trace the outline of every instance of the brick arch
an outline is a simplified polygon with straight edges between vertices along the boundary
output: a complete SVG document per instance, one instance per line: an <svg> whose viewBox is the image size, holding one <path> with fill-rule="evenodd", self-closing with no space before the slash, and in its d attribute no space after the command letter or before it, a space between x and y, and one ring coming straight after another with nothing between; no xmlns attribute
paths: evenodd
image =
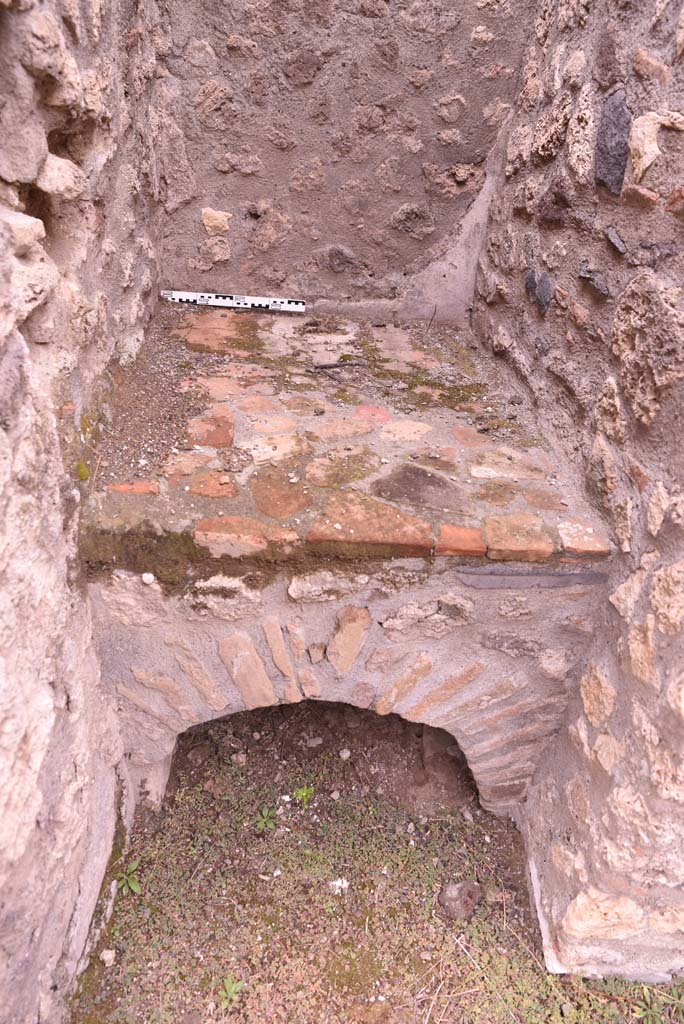
<svg viewBox="0 0 684 1024"><path fill-rule="evenodd" d="M103 667L103 684L119 719L124 747L135 779L155 779L152 788L160 794L177 736L189 727L234 713L310 699L345 703L383 715L394 713L410 721L442 728L453 736L466 757L484 807L498 813L511 813L523 800L546 745L560 728L567 705L572 666L568 649L543 646L552 640L532 617L515 631L484 630L478 615L495 600L498 608L522 609L519 592L512 599L509 589L521 586L521 579L499 569L472 577L479 582L496 580L498 590L480 597L459 569L419 575L408 564L391 570L414 585L406 592L389 587L387 567L376 576L339 570L275 578L257 595L242 588L230 621L225 620L227 597L218 589L201 604L196 587L194 608L187 595L165 594L160 584L146 585L137 574L118 572L91 587ZM521 578L525 585L535 583L539 605L549 600L539 581L552 578L538 573ZM577 573L570 573L560 581L572 590L572 608L578 611ZM331 580L339 592L356 588L356 592L328 600ZM284 586L298 599L282 603ZM524 605L527 614L534 602L528 595ZM237 583L221 583L236 593ZM380 574L386 585L378 595Z"/></svg>

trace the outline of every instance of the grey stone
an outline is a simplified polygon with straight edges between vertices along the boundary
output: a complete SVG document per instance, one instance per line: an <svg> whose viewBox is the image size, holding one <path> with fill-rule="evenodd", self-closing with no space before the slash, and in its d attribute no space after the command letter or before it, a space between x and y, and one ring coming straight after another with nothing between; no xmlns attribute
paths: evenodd
<svg viewBox="0 0 684 1024"><path fill-rule="evenodd" d="M604 230L604 236L610 244L620 255L624 255L627 251L627 247L620 235L611 225Z"/></svg>
<svg viewBox="0 0 684 1024"><path fill-rule="evenodd" d="M599 122L595 150L595 179L597 184L605 186L612 194L619 195L623 184L629 153L628 143L633 119L626 101L624 89L617 89L606 97Z"/></svg>
<svg viewBox="0 0 684 1024"><path fill-rule="evenodd" d="M438 901L446 916L451 920L468 921L472 918L474 912L483 895L483 888L476 882L469 880L456 883L447 882L442 888L438 897Z"/></svg>
<svg viewBox="0 0 684 1024"><path fill-rule="evenodd" d="M585 261L582 261L580 268L579 275L580 279L590 288L594 295L602 299L611 298L611 292L605 277L601 272L594 269Z"/></svg>
<svg viewBox="0 0 684 1024"><path fill-rule="evenodd" d="M553 298L555 288L553 283L549 276L544 272L538 275L534 269L530 269L525 280L525 287L531 299L536 305L542 315L546 314Z"/></svg>

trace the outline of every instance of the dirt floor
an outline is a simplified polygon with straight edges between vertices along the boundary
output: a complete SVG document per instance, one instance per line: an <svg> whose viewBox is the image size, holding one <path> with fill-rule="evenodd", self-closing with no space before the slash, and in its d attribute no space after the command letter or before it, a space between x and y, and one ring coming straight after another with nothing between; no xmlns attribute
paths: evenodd
<svg viewBox="0 0 684 1024"><path fill-rule="evenodd" d="M139 815L127 850L115 852L103 894L103 908L119 877L113 913L72 1000L71 1024L204 1024L215 1022L314 1024L530 1024L571 1021L580 1024L641 1021L651 1024L684 1020L684 987L653 988L625 983L550 976L544 969L536 923L529 907L522 840L513 825L480 810L471 778L451 737L441 731L339 705L309 703L235 715L188 731L180 739L162 813ZM449 919L438 899L445 883L467 881L480 883L482 896L469 919Z"/></svg>

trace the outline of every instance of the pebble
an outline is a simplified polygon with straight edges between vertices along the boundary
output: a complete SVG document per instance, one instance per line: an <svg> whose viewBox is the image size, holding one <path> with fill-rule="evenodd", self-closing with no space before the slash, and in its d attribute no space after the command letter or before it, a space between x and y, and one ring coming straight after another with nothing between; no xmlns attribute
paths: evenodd
<svg viewBox="0 0 684 1024"><path fill-rule="evenodd" d="M314 748L319 746L323 744L323 738L318 736L316 737L309 737L306 741L306 746L309 748Z"/></svg>
<svg viewBox="0 0 684 1024"><path fill-rule="evenodd" d="M255 730L252 734L252 738L257 741L261 738L261 733Z"/></svg>
<svg viewBox="0 0 684 1024"><path fill-rule="evenodd" d="M234 764L239 765L245 765L247 762L247 756L245 752L237 752L231 756L231 760Z"/></svg>
<svg viewBox="0 0 684 1024"><path fill-rule="evenodd" d="M154 584L156 580L155 575L149 572L142 573L141 579L143 583L148 586Z"/></svg>
<svg viewBox="0 0 684 1024"><path fill-rule="evenodd" d="M343 760L348 760L351 755L351 751L347 748L343 748L339 753L340 758Z"/></svg>
<svg viewBox="0 0 684 1024"><path fill-rule="evenodd" d="M115 962L116 958L116 951L113 949L103 949L100 954L100 960L103 962L104 966L108 968L113 966Z"/></svg>
<svg viewBox="0 0 684 1024"><path fill-rule="evenodd" d="M461 815L464 820L469 823L474 823L474 818L472 812L467 808L463 808L461 811Z"/></svg>
<svg viewBox="0 0 684 1024"><path fill-rule="evenodd" d="M438 897L438 902L449 919L469 921L483 894L482 888L477 882L469 880L457 883L445 883Z"/></svg>
<svg viewBox="0 0 684 1024"><path fill-rule="evenodd" d="M334 790L331 794L331 798L333 801L337 801L340 797L340 793L338 790Z"/></svg>

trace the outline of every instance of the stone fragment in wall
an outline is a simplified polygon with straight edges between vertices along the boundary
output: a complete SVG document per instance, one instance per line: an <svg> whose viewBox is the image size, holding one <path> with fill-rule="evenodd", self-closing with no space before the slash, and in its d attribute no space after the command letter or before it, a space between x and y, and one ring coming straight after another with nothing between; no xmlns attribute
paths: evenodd
<svg viewBox="0 0 684 1024"><path fill-rule="evenodd" d="M587 475L589 483L602 499L604 506L608 504L618 485L617 469L614 456L606 439L599 433L594 440L588 464Z"/></svg>
<svg viewBox="0 0 684 1024"><path fill-rule="evenodd" d="M326 179L324 167L323 163L320 158L316 157L295 168L290 175L290 190L297 192L307 192L320 191L325 185Z"/></svg>
<svg viewBox="0 0 684 1024"><path fill-rule="evenodd" d="M551 180L537 202L537 217L542 224L558 226L564 225L567 219L567 212L572 208L574 196L570 182L564 174L558 173ZM546 257L547 267L551 262Z"/></svg>
<svg viewBox="0 0 684 1024"><path fill-rule="evenodd" d="M533 615L527 597L520 595L510 595L502 600L498 607L498 614L502 617L508 619L514 619L529 618Z"/></svg>
<svg viewBox="0 0 684 1024"><path fill-rule="evenodd" d="M503 325L499 325L491 338L491 348L495 355L504 355L512 349L514 345L513 340Z"/></svg>
<svg viewBox="0 0 684 1024"><path fill-rule="evenodd" d="M669 77L669 69L649 51L642 47L636 50L632 59L632 65L637 76L643 80L657 81L662 85L666 85Z"/></svg>
<svg viewBox="0 0 684 1024"><path fill-rule="evenodd" d="M542 649L541 642L531 637L509 632L499 631L492 631L482 634L480 639L481 645L487 649L499 651L514 659L538 654Z"/></svg>
<svg viewBox="0 0 684 1024"><path fill-rule="evenodd" d="M192 38L186 47L183 56L184 61L194 68L210 70L216 65L216 54L213 48L207 40L198 38Z"/></svg>
<svg viewBox="0 0 684 1024"><path fill-rule="evenodd" d="M70 161L48 153L45 161L36 180L36 184L41 191L67 200L71 200L82 197L88 190L88 181L85 175L78 166Z"/></svg>
<svg viewBox="0 0 684 1024"><path fill-rule="evenodd" d="M341 245L329 245L324 249L319 258L320 265L336 274L357 272L365 270L365 263L350 249Z"/></svg>
<svg viewBox="0 0 684 1024"><path fill-rule="evenodd" d="M609 600L626 622L630 620L636 607L649 571L657 557L654 553L646 553L641 560L640 567L626 578L609 596Z"/></svg>
<svg viewBox="0 0 684 1024"><path fill-rule="evenodd" d="M631 549L633 503L631 497L624 497L619 499L613 499L608 509L613 529L618 540L621 552L628 553Z"/></svg>
<svg viewBox="0 0 684 1024"><path fill-rule="evenodd" d="M233 33L228 36L225 40L225 45L229 53L245 57L257 57L259 53L259 46L255 40Z"/></svg>
<svg viewBox="0 0 684 1024"><path fill-rule="evenodd" d="M668 705L676 715L678 715L684 724L684 673L680 673L669 683L666 696Z"/></svg>
<svg viewBox="0 0 684 1024"><path fill-rule="evenodd" d="M578 49L571 52L566 61L563 68L562 78L562 82L572 88L579 89L582 83L587 65L587 58L585 53L582 49Z"/></svg>
<svg viewBox="0 0 684 1024"><path fill-rule="evenodd" d="M670 497L662 481L658 481L655 485L649 497L647 509L647 528L652 537L656 537L661 529L667 513L670 507Z"/></svg>
<svg viewBox="0 0 684 1024"><path fill-rule="evenodd" d="M202 616L209 614L225 621L237 621L260 609L261 593L246 584L244 579L219 574L203 580L196 581L185 599L191 607Z"/></svg>
<svg viewBox="0 0 684 1024"><path fill-rule="evenodd" d="M216 264L226 263L230 261L231 257L231 248L227 239L220 235L214 235L210 237L202 240L198 247L198 257L189 261L189 266L195 269L203 271L208 271Z"/></svg>
<svg viewBox="0 0 684 1024"><path fill-rule="evenodd" d="M661 406L663 397L676 382L684 379L684 312L679 307L680 288L669 288L650 271L646 271L633 278L619 297L611 330L611 346L620 366L620 382L637 418L646 425L652 423Z"/></svg>
<svg viewBox="0 0 684 1024"><path fill-rule="evenodd" d="M624 89L619 88L609 94L605 99L598 124L594 157L595 180L597 184L605 186L615 195L620 195L627 166L630 148L629 140L632 127L632 115L627 104Z"/></svg>
<svg viewBox="0 0 684 1024"><path fill-rule="evenodd" d="M465 98L459 94L448 94L437 99L433 104L433 106L439 118L447 124L452 124L458 122L467 106Z"/></svg>
<svg viewBox="0 0 684 1024"><path fill-rule="evenodd" d="M606 90L612 87L622 79L622 71L619 56L615 26L612 22L602 29L596 37L592 66L593 76L595 80L602 89Z"/></svg>
<svg viewBox="0 0 684 1024"><path fill-rule="evenodd" d="M455 198L465 193L480 191L485 178L485 169L483 165L471 164L456 164L442 169L435 164L425 163L422 166L422 172L428 191L435 191L450 198Z"/></svg>
<svg viewBox="0 0 684 1024"><path fill-rule="evenodd" d="M681 219L684 219L684 186L680 186L669 193L665 206L665 210Z"/></svg>
<svg viewBox="0 0 684 1024"><path fill-rule="evenodd" d="M507 178L511 177L529 162L531 155L533 135L533 127L529 125L518 125L510 133L507 144L505 173Z"/></svg>
<svg viewBox="0 0 684 1024"><path fill-rule="evenodd" d="M484 106L482 113L483 120L489 126L494 128L500 126L509 114L512 106L498 97Z"/></svg>
<svg viewBox="0 0 684 1024"><path fill-rule="evenodd" d="M24 48L20 58L23 65L31 74L49 84L47 93L44 97L44 101L47 106L64 107L74 112L82 110L83 93L81 79L77 63L70 52L58 22L50 12L34 10L27 17L25 24Z"/></svg>
<svg viewBox="0 0 684 1024"><path fill-rule="evenodd" d="M390 714L396 706L410 695L419 681L430 673L433 666L432 661L425 653L421 653L415 659L410 669L392 683L377 700L375 708L377 714L382 715Z"/></svg>
<svg viewBox="0 0 684 1024"><path fill-rule="evenodd" d="M660 112L650 111L634 120L629 137L629 148L635 180L638 184L648 169L658 157L661 152L658 145L658 133L661 127L684 132L684 114L677 111L668 111Z"/></svg>
<svg viewBox="0 0 684 1024"><path fill-rule="evenodd" d="M630 628L627 639L627 645L630 661L631 669L635 677L642 682L652 687L656 690L660 690L660 681L655 669L654 662L655 653L653 641L655 629L655 616L648 614L643 624L635 624Z"/></svg>
<svg viewBox="0 0 684 1024"><path fill-rule="evenodd" d="M290 217L276 209L271 201L267 199L262 199L250 207L249 214L254 220L256 225L250 240L252 248L259 252L266 252L272 250L284 241L291 232L292 224Z"/></svg>
<svg viewBox="0 0 684 1024"><path fill-rule="evenodd" d="M641 931L644 921L644 911L638 903L628 897L612 894L592 886L587 890L579 893L568 906L560 926L562 939L572 942L594 942L598 940L612 941L631 938Z"/></svg>
<svg viewBox="0 0 684 1024"><path fill-rule="evenodd" d="M407 234L414 239L420 241L434 233L436 227L433 215L427 207L411 203L405 203L393 212L390 218L390 225L396 230Z"/></svg>
<svg viewBox="0 0 684 1024"><path fill-rule="evenodd" d="M206 207L201 209L201 221L208 235L212 236L217 235L224 234L229 231L233 214L227 211L216 210L210 207Z"/></svg>
<svg viewBox="0 0 684 1024"><path fill-rule="evenodd" d="M283 71L286 77L293 85L302 86L311 84L324 63L323 58L313 50L307 49L301 49L288 57L283 66Z"/></svg>
<svg viewBox="0 0 684 1024"><path fill-rule="evenodd" d="M380 624L393 641L401 642L407 639L427 636L439 639L449 634L456 623L446 615L440 612L437 600L433 600L423 604L408 602L403 604L397 612L385 618Z"/></svg>
<svg viewBox="0 0 684 1024"><path fill-rule="evenodd" d="M593 746L593 757L597 762L608 774L612 774L615 768L622 758L624 753L624 746L613 736L609 733L601 733L596 739Z"/></svg>
<svg viewBox="0 0 684 1024"><path fill-rule="evenodd" d="M684 6L680 12L675 31L675 62L679 60L684 50Z"/></svg>
<svg viewBox="0 0 684 1024"><path fill-rule="evenodd" d="M591 6L591 0L559 0L558 7L557 21L559 30L573 29L585 25Z"/></svg>
<svg viewBox="0 0 684 1024"><path fill-rule="evenodd" d="M370 576L363 574L347 574L342 572L329 570L321 570L309 574L293 577L288 587L288 595L293 601L312 602L324 602L337 600L346 595L355 593L366 588L371 580Z"/></svg>
<svg viewBox="0 0 684 1024"><path fill-rule="evenodd" d="M217 171L228 174L234 172L246 177L260 174L264 168L261 159L246 146L239 152L217 152L213 154L212 164Z"/></svg>
<svg viewBox="0 0 684 1024"><path fill-rule="evenodd" d="M585 671L580 682L580 690L585 714L595 728L600 728L606 723L613 713L617 692L600 668L594 664L590 664Z"/></svg>
<svg viewBox="0 0 684 1024"><path fill-rule="evenodd" d="M652 580L649 599L660 632L670 636L675 636L680 632L684 623L684 561L680 561L655 571Z"/></svg>
<svg viewBox="0 0 684 1024"><path fill-rule="evenodd" d="M535 32L537 40L541 46L545 46L555 15L555 5L554 0L543 0L540 10L535 23Z"/></svg>
<svg viewBox="0 0 684 1024"><path fill-rule="evenodd" d="M408 655L407 651L403 649L383 648L378 648L369 656L365 663L365 667L367 671L373 671L377 670L384 672L388 669L394 667L404 661Z"/></svg>
<svg viewBox="0 0 684 1024"><path fill-rule="evenodd" d="M170 115L162 120L159 143L160 176L165 184L164 207L167 213L174 212L197 195L197 184L193 169L187 154L184 135Z"/></svg>
<svg viewBox="0 0 684 1024"><path fill-rule="evenodd" d="M112 616L125 626L149 626L168 619L169 609L160 586L156 583L151 586L144 585L139 575L116 570L107 581L98 585L97 593Z"/></svg>
<svg viewBox="0 0 684 1024"><path fill-rule="evenodd" d="M567 144L568 164L577 181L583 184L588 184L594 180L594 166L597 130L594 112L593 91L591 85L585 85L580 92L575 105L575 109L569 121L566 139Z"/></svg>
<svg viewBox="0 0 684 1024"><path fill-rule="evenodd" d="M242 632L237 632L230 637L219 641L219 653L222 660L242 697L246 708L250 710L260 707L268 707L278 703L278 698L262 661L248 635Z"/></svg>
<svg viewBox="0 0 684 1024"><path fill-rule="evenodd" d="M625 421L618 386L614 377L607 377L595 406L595 418L597 430L611 440L622 445L625 438Z"/></svg>
<svg viewBox="0 0 684 1024"><path fill-rule="evenodd" d="M485 46L494 40L495 36L485 25L478 25L473 28L470 36L471 42L477 45Z"/></svg>
<svg viewBox="0 0 684 1024"><path fill-rule="evenodd" d="M581 776L575 775L566 785L565 792L568 808L573 817L577 822L584 823L588 820L590 808L585 782Z"/></svg>
<svg viewBox="0 0 684 1024"><path fill-rule="evenodd" d="M519 96L519 102L524 110L531 111L537 107L543 97L543 88L540 76L540 69L536 49L533 45L528 52L527 58L524 67L522 84Z"/></svg>
<svg viewBox="0 0 684 1024"><path fill-rule="evenodd" d="M537 272L533 268L529 270L525 279L525 289L531 300L534 302L542 316L546 315L554 295L555 290L552 280L545 271Z"/></svg>
<svg viewBox="0 0 684 1024"><path fill-rule="evenodd" d="M431 82L434 76L434 70L430 68L415 68L410 71L406 77L407 82L414 87L419 92L423 92Z"/></svg>
<svg viewBox="0 0 684 1024"><path fill-rule="evenodd" d="M572 100L569 94L564 93L557 99L549 110L539 118L535 126L532 144L532 156L543 162L547 162L553 159L559 152L565 140L572 109Z"/></svg>
<svg viewBox="0 0 684 1024"><path fill-rule="evenodd" d="M538 666L543 676L548 679L560 681L566 678L576 663L576 658L569 650L562 648L547 648L540 652L538 659Z"/></svg>
<svg viewBox="0 0 684 1024"><path fill-rule="evenodd" d="M361 651L371 624L371 619L367 608L363 608L352 606L344 606L337 614L336 627L333 635L327 646L326 654L327 658L339 677L346 674Z"/></svg>

